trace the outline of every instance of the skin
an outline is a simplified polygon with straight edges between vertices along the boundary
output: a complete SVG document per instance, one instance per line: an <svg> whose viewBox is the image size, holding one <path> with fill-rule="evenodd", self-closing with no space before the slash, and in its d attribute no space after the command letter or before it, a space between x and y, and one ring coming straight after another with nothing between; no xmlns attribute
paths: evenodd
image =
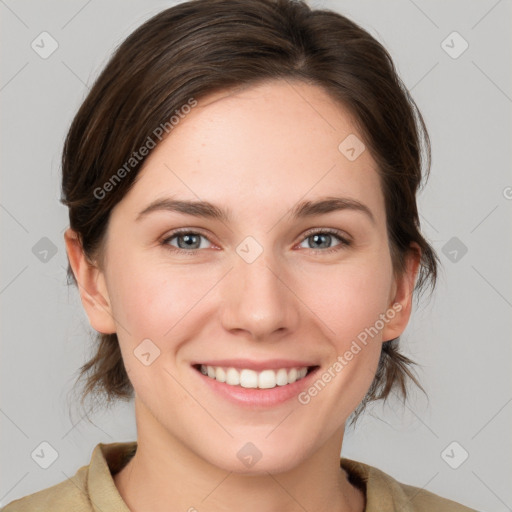
<svg viewBox="0 0 512 512"><path fill-rule="evenodd" d="M133 188L112 211L105 241L105 263L102 269L89 263L71 229L64 234L69 259L80 286L81 299L92 327L101 333L117 333L129 377L134 387L138 450L133 459L113 479L130 511L183 511L194 507L201 511L320 511L329 510L364 511L365 495L349 483L339 461L346 420L363 398L374 378L382 342L401 335L410 317L412 293L419 264L419 252L411 252L404 275L394 276L387 236L384 200L375 163L368 149L352 162L337 147L350 134L358 134L347 111L316 85L275 81L238 91L218 93L203 99L148 156ZM397 302L403 307L307 406L293 399L274 407L253 410L234 405L209 389L191 367L191 361L230 358L268 359L283 358L311 361L320 366L320 375L348 350L352 341ZM234 218L228 223L167 211L153 212L137 222L136 217L153 199L170 196L177 198L209 201L230 210ZM295 221L288 214L297 202L325 196L349 197L364 203L372 212L375 222L360 211L342 210ZM182 237L163 243L174 229L186 227L206 237L186 254L173 253ZM264 250L250 265L237 254L236 247L250 234ZM352 240L351 246L343 246L335 236L320 239L320 249L306 232L312 228L339 229ZM132 351L148 337L161 351L152 364L145 367ZM236 454L250 440L262 454L260 461L247 469Z"/></svg>

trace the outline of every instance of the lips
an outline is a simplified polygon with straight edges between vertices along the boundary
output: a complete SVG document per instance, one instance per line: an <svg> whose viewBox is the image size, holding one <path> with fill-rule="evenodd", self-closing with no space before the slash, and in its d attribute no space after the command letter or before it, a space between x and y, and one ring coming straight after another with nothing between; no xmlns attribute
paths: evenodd
<svg viewBox="0 0 512 512"><path fill-rule="evenodd" d="M245 362L229 360L222 361L207 361L214 364L206 365L199 363L193 363L192 369L202 383L216 396L233 404L238 407L243 407L250 411L264 411L271 407L277 407L297 398L302 391L309 386L320 369L318 365L306 365L299 361L279 360L263 363L277 368L268 368L258 371L242 367L244 365L261 368L262 362ZM218 369L225 370L226 381L233 378L233 385L216 379ZM281 384L277 384L278 373L286 371L287 381L285 385L283 378ZM239 374L241 382L236 384L236 376L228 376L230 372L234 375ZM221 363L233 363L237 366L216 366ZM276 381L274 385L270 374L275 375ZM289 364L298 364L290 368ZM249 385L245 388L242 384ZM285 369L283 364L288 365ZM294 382L290 383L294 378Z"/></svg>

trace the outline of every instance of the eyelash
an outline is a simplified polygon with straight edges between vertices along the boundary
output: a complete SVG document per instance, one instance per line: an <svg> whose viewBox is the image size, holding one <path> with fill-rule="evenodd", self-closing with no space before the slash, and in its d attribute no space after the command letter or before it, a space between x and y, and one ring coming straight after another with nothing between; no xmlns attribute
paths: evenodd
<svg viewBox="0 0 512 512"><path fill-rule="evenodd" d="M307 232L301 241L301 243L308 238L316 234L325 234L334 235L339 240L340 244L328 249L314 249L310 248L309 250L315 253L323 253L323 254L336 252L352 245L352 241L343 236L341 231L329 228L324 229L319 229ZM210 240L205 235L199 232L184 228L185 229L179 229L172 232L166 238L161 241L161 245L167 249L175 253L184 253L188 255L192 255L200 249L195 249L187 250L169 245L170 241L179 235L198 235Z"/></svg>

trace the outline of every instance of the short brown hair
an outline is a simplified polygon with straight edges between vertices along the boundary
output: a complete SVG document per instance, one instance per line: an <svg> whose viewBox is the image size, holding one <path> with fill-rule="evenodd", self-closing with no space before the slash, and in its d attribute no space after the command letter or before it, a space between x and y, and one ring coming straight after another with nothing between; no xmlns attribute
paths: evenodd
<svg viewBox="0 0 512 512"><path fill-rule="evenodd" d="M147 139L191 99L233 88L242 88L273 80L296 80L319 86L351 113L365 145L378 165L385 202L389 243L394 272L398 275L404 271L405 257L414 241L421 249L420 268L415 290L423 290L427 282L434 288L437 275L438 256L421 234L415 194L421 185L423 164L427 175L430 169L430 140L421 114L400 78L386 49L365 30L337 12L310 8L304 1L284 0L191 0L160 12L135 30L117 49L97 79L73 120L65 141L62 158L62 202L69 207L70 226L78 235L86 256L101 267L103 242L111 211L132 186L145 158L141 159L103 198L95 194ZM88 395L106 398L106 405L117 399L132 399L134 391L125 368L116 334L98 334L94 357L81 367L79 378L87 377L81 399L82 406ZM421 387L410 368L413 362L399 352L397 338L383 343L379 365L373 383L355 413L356 419L369 401L387 398L393 388L397 388L405 400L407 377ZM77 282L68 264L68 283Z"/></svg>

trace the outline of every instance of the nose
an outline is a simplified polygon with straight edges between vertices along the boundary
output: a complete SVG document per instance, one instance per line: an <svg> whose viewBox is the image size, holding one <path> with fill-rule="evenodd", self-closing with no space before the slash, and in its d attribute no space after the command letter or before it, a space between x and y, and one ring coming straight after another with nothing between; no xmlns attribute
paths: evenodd
<svg viewBox="0 0 512 512"><path fill-rule="evenodd" d="M300 301L293 291L293 280L290 272L286 269L285 264L276 260L270 250L264 250L252 263L235 253L234 266L223 281L223 296L221 317L224 328L231 332L244 331L248 337L256 341L266 341L280 338L296 329L300 318Z"/></svg>

